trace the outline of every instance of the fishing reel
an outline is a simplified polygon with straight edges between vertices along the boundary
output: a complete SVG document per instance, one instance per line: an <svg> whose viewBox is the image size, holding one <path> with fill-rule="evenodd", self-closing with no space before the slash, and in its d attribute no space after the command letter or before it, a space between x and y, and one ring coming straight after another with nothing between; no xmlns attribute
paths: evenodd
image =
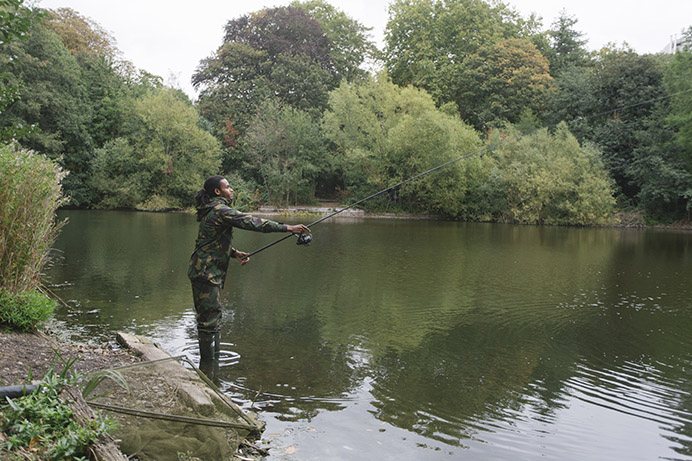
<svg viewBox="0 0 692 461"><path fill-rule="evenodd" d="M298 236L296 243L298 245L302 245L309 246L312 240L312 234L310 233L303 233Z"/></svg>

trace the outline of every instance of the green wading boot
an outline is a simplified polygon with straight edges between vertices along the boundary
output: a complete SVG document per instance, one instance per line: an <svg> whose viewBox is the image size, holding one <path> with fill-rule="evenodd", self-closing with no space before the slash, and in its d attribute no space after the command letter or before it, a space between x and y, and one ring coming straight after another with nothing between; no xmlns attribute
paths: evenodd
<svg viewBox="0 0 692 461"><path fill-rule="evenodd" d="M214 357L217 358L220 356L220 332L216 332L214 335Z"/></svg>
<svg viewBox="0 0 692 461"><path fill-rule="evenodd" d="M199 332L198 335L199 346L200 356L200 362L208 362L213 360L215 356L215 333L209 332Z"/></svg>

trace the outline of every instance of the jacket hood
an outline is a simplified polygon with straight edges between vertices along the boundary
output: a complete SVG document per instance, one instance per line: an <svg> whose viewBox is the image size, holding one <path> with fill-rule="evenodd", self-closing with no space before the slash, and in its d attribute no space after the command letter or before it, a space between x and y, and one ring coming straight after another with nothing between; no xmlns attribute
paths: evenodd
<svg viewBox="0 0 692 461"><path fill-rule="evenodd" d="M198 207L197 208L197 221L201 221L219 202L229 205L228 201L222 197L213 197L209 202Z"/></svg>

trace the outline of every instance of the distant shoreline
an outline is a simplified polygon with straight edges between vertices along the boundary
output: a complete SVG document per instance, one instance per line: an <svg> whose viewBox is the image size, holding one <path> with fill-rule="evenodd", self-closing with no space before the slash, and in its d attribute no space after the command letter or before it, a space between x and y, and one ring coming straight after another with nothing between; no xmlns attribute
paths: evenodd
<svg viewBox="0 0 692 461"><path fill-rule="evenodd" d="M573 225L558 225L515 223L503 223L508 224L534 226L599 228L657 230L669 230L692 231L692 222L679 222L668 224L646 224L642 216L636 213L626 213L622 212L617 214L615 223L608 225L577 226ZM296 218L311 218L318 219L334 213L348 206L301 206L297 205L285 207L263 206L255 210L240 210L251 215L261 217L271 217L278 216ZM370 219L395 219L449 221L488 223L504 224L499 222L487 221L464 221L441 215L408 213L370 213L359 209L353 208L335 214L332 218L353 220ZM159 213L182 213L195 214L195 209L173 209L151 210L127 208L109 209L89 209L66 207L62 207L61 210L122 211L127 211Z"/></svg>
<svg viewBox="0 0 692 461"><path fill-rule="evenodd" d="M391 219L448 220L444 216L428 214L398 213L367 213L360 209L350 209L340 212L347 206L298 206L280 207L264 206L256 210L247 212L255 216L271 216L282 215L294 217L307 216L315 216L324 217L336 213L333 218L372 218Z"/></svg>
<svg viewBox="0 0 692 461"><path fill-rule="evenodd" d="M346 207L316 206L300 206L278 207L265 206L247 213L260 217L283 216L293 217L310 216L317 216L324 217ZM566 225L557 227L613 228L618 229L640 229L673 230L692 231L692 222L681 222L664 225L649 225L645 223L640 215L629 213L618 213L615 224L603 226L572 226ZM368 213L359 209L349 209L335 215L334 218L389 219L404 219L427 220L454 221L454 219L440 215L403 213ZM547 226L544 224L532 224L512 223L518 225L526 225ZM482 221L462 221L466 222L484 222Z"/></svg>

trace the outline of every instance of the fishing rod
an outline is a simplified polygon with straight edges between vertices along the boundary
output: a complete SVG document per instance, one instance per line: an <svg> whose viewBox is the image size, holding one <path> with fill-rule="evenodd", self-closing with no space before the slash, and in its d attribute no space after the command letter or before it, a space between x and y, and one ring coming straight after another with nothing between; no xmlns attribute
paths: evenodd
<svg viewBox="0 0 692 461"><path fill-rule="evenodd" d="M439 170L455 163L486 151L495 149L511 141L518 140L530 135L543 128L554 128L558 124L554 124L546 127L538 128L523 134L518 135L507 138L497 143L481 148L432 168L372 194L309 224L305 226L310 228L330 218L378 196L397 188L403 185ZM566 123L583 121L624 110L652 103L692 91L692 89L687 89L679 92L627 105L621 106L588 116L578 117ZM269 248L297 234L289 234L250 253L245 259ZM299 234L296 244L308 246L312 240L311 234L307 233Z"/></svg>

